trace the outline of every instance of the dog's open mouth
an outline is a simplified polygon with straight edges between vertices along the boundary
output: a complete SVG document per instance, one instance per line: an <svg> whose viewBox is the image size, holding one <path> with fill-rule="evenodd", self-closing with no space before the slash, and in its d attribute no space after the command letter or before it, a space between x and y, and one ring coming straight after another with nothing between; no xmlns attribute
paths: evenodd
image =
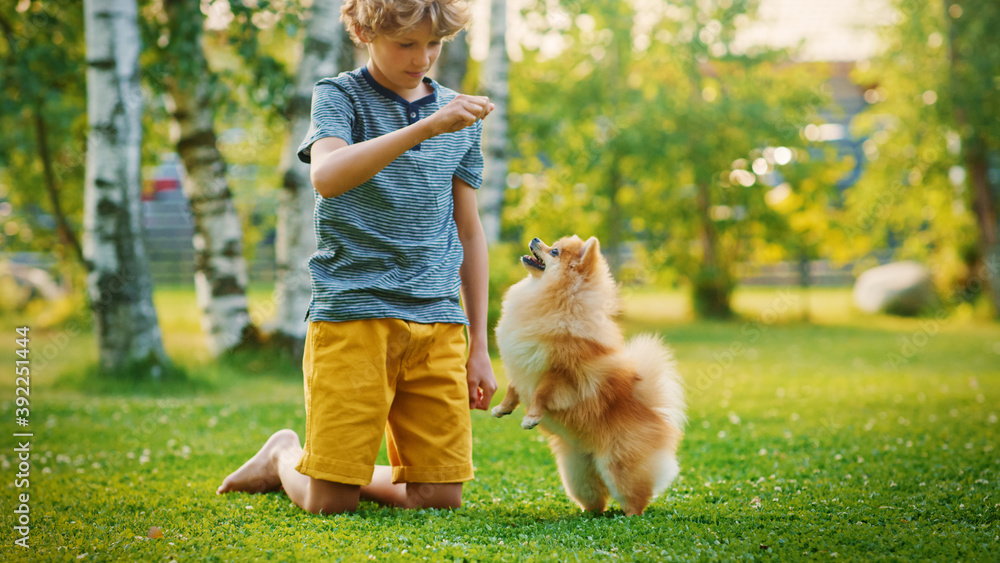
<svg viewBox="0 0 1000 563"><path fill-rule="evenodd" d="M528 267L534 268L540 270L545 270L545 266L542 260L534 250L529 245L529 250L531 251L531 255L524 255L521 259L523 264Z"/></svg>

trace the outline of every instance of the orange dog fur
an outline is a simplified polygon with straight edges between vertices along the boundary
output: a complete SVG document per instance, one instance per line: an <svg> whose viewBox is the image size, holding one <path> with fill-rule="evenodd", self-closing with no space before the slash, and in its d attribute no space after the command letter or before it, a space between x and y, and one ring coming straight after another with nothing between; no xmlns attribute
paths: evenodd
<svg viewBox="0 0 1000 563"><path fill-rule="evenodd" d="M686 420L683 385L671 353L654 335L640 335L626 344L614 317L618 311L617 288L595 237L584 241L575 236L559 239L551 248L536 238L528 245L532 253L521 258L530 275L510 288L505 297L496 335L509 383L503 402L491 411L497 418L511 413L523 399L527 410L521 426L529 430L537 425L548 437L567 494L585 510L601 512L606 508L609 495L619 503L626 515L642 514L653 498L668 486L679 472L676 454Z"/></svg>

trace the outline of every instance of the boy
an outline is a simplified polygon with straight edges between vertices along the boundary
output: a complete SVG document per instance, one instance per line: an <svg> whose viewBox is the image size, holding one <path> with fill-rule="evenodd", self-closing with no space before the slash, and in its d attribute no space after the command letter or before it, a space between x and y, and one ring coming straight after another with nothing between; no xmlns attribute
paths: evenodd
<svg viewBox="0 0 1000 563"><path fill-rule="evenodd" d="M442 40L452 36L468 24L468 7L464 0L347 0L342 7L342 20L356 42L366 44L371 58L365 67L318 82L314 90L311 127L297 154L310 165L310 177L318 195L314 219L319 250L309 260L313 291L303 364L306 406L306 445L289 428L273 434L257 454L223 481L217 492L284 490L295 504L312 513L339 513L356 509L359 497L398 507L459 507L463 482L472 479L470 408L486 410L497 387L487 351L487 250L473 192L482 182L481 121L493 108L487 98L459 95L424 76L439 56ZM384 429L392 467L374 465ZM468 322L468 359L463 327Z"/></svg>

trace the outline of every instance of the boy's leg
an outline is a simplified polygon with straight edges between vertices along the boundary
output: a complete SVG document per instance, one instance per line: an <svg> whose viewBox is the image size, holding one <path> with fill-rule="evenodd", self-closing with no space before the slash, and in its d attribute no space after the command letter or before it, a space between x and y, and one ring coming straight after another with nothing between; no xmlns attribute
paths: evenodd
<svg viewBox="0 0 1000 563"><path fill-rule="evenodd" d="M392 389L387 378L388 369L405 347L405 323L392 319L372 319L336 323L315 321L310 323L303 358L306 416L305 443L300 447L296 437L293 447L287 447L275 465L287 493L294 502L308 511L338 512L355 509L361 493L361 487L370 483L392 397Z"/></svg>
<svg viewBox="0 0 1000 563"><path fill-rule="evenodd" d="M293 430L283 430L274 434L255 456L227 478L217 492L241 491L254 493L284 489L293 502L307 511L330 513L354 510L360 497L387 505L410 508L424 507L443 508L460 506L462 485L459 481L471 478L471 459L467 460L468 469L447 473L454 476L456 482L444 483L429 483L417 482L393 484L391 467L375 465L370 484L361 486L344 484L311 477L299 472L303 450L298 437ZM316 399L309 384L314 367L311 362L314 351L309 345L314 336L315 325L311 323L305 352L304 367L306 382L307 419L310 411L310 397ZM464 362L459 362L463 374L457 387L460 396L452 397L452 402L460 406L459 410L468 419L468 402L467 389L464 383ZM371 363L386 364L385 350L370 349L361 355ZM450 338L460 361L464 356L464 339L460 330ZM401 359L397 355L405 352L407 346L393 340L390 344L394 364ZM386 334L379 337L361 339L367 349L373 343L386 341ZM342 351L324 348L321 353L325 356L343 357ZM347 436L342 432L325 432L341 441ZM471 434L465 438L468 443L462 450L471 448ZM358 362L350 360L352 370L357 370ZM356 383L371 382L369 376ZM469 427L466 419L463 425L468 434ZM358 401L346 401L348 405L357 405ZM393 443L391 457L397 457ZM357 432L353 432L348 436L357 437ZM377 439L373 443L377 452Z"/></svg>
<svg viewBox="0 0 1000 563"><path fill-rule="evenodd" d="M228 476L217 490L218 494L237 491L255 493L274 491L282 488L294 503L308 512L329 514L355 510L358 504L360 489L359 485L347 485L313 478L298 472L295 467L302 455L302 449L297 434L288 428L272 435L259 452L236 471Z"/></svg>
<svg viewBox="0 0 1000 563"><path fill-rule="evenodd" d="M403 508L459 508L461 504L462 483L392 483L392 468L388 466L376 466L371 484L361 487L361 497L382 504Z"/></svg>
<svg viewBox="0 0 1000 563"><path fill-rule="evenodd" d="M466 376L466 342L463 325L407 323L411 333L410 343L402 359L400 372L397 378L395 399L389 413L387 433L388 456L393 467L376 467L372 485L362 489L362 496L380 502L409 507L457 508L461 506L462 482L473 479L471 451L472 442L468 387Z"/></svg>
<svg viewBox="0 0 1000 563"><path fill-rule="evenodd" d="M294 503L308 512L329 514L355 510L360 497L386 505L404 508L458 508L461 502L462 483L437 484L433 483L392 483L391 466L376 466L371 484L366 486L348 485L313 478L298 472L295 467L303 452L297 434L288 428L272 435L259 452L224 480L216 493L239 492L260 493L283 489Z"/></svg>

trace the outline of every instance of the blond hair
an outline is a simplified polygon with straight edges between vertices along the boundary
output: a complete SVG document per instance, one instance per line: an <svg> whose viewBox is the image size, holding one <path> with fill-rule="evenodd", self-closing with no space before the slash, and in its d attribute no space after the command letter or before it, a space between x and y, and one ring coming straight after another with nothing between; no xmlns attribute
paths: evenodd
<svg viewBox="0 0 1000 563"><path fill-rule="evenodd" d="M357 43L362 43L359 33L369 41L377 36L398 37L413 31L422 25L423 21L430 21L433 34L438 37L449 39L465 28L471 18L467 0L345 0L341 8L341 18L352 39Z"/></svg>

